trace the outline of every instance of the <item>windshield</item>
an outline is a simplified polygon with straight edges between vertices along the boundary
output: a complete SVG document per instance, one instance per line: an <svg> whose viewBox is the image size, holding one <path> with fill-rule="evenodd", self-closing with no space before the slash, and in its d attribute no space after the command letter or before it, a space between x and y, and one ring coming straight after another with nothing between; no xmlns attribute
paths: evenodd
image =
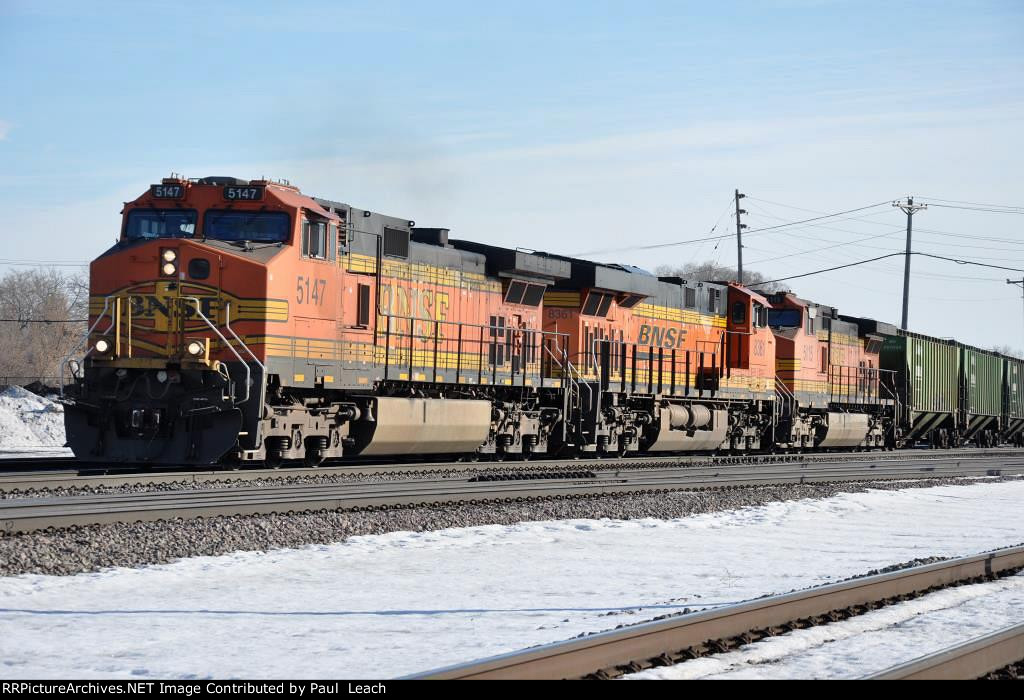
<svg viewBox="0 0 1024 700"><path fill-rule="evenodd" d="M768 309L768 326L773 327L799 327L801 324L802 311L798 309Z"/></svg>
<svg viewBox="0 0 1024 700"><path fill-rule="evenodd" d="M195 225L197 213L193 210L169 209L134 209L128 213L125 238L129 240L142 239L192 237L195 231Z"/></svg>
<svg viewBox="0 0 1024 700"><path fill-rule="evenodd" d="M210 210L205 214L203 236L209 239L232 241L287 242L290 237L290 219L287 213L281 212L214 210Z"/></svg>

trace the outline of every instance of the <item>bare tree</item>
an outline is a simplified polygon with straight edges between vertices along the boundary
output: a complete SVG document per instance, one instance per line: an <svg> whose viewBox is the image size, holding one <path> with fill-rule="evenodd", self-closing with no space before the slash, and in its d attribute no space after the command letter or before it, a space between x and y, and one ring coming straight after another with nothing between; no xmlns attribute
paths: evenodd
<svg viewBox="0 0 1024 700"><path fill-rule="evenodd" d="M989 348L994 352L1004 355L1020 359L1024 359L1024 354L1020 349L1007 345L996 345Z"/></svg>
<svg viewBox="0 0 1024 700"><path fill-rule="evenodd" d="M86 329L85 319L88 313L88 282L84 273L65 273L55 269L40 268L33 270L9 271L0 278L0 382L10 381L24 383L59 376L60 362L81 339Z"/></svg>
<svg viewBox="0 0 1024 700"><path fill-rule="evenodd" d="M660 276L672 276L694 281L735 281L738 277L737 269L717 264L713 261L708 260L701 263L688 263L681 267L669 265L663 265L656 268L656 273ZM758 285L766 279L764 275L755 271L744 269L744 284L751 287ZM757 291L764 293L787 290L788 286L777 283L769 283L769 284L757 287Z"/></svg>

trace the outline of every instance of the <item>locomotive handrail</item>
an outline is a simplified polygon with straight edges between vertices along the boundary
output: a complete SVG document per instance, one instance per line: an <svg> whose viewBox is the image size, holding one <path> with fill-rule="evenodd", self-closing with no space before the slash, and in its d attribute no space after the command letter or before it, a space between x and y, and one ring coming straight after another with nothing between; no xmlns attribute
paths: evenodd
<svg viewBox="0 0 1024 700"><path fill-rule="evenodd" d="M115 295L111 295L104 298L104 307L94 323L88 329L84 336L61 361L60 390L60 397L64 398L64 385L65 367L72 357L83 345L87 343L90 336L107 312L109 307L110 299ZM114 321L112 317L111 325L107 330L113 327Z"/></svg>
<svg viewBox="0 0 1024 700"><path fill-rule="evenodd" d="M231 335L239 344L252 358L260 368L262 370L266 373L266 368L265 366L254 353L234 331L230 325L230 302L225 302L225 327Z"/></svg>
<svg viewBox="0 0 1024 700"><path fill-rule="evenodd" d="M564 364L553 352L549 346L543 345L544 350L558 363L560 368L564 368L568 370L567 376L572 384L577 387L577 392L579 386L582 385L588 390L588 399L592 400L593 391L587 382L585 382L582 374L571 361L568 356L566 349L562 347ZM575 372L575 378L572 376Z"/></svg>
<svg viewBox="0 0 1024 700"><path fill-rule="evenodd" d="M796 399L795 394L791 391L782 378L776 374L774 375L775 383L775 393L781 397L778 407L775 412L778 417L781 417L782 402L784 401L788 410L786 415L793 416Z"/></svg>
<svg viewBox="0 0 1024 700"><path fill-rule="evenodd" d="M879 368L849 365L829 364L828 368L827 377L829 388L830 401L836 401L844 398L862 400L866 403L876 403L882 399L880 388L885 387L888 392L882 377L893 376L896 371Z"/></svg>
<svg viewBox="0 0 1024 700"><path fill-rule="evenodd" d="M239 361L244 368L246 373L245 390L245 396L243 399L234 401L234 406L247 402L250 397L251 370L248 364L236 350L232 347L230 343L211 321L201 312L201 302L198 297L188 296L177 297L183 300L188 300L195 303L197 315L202 319Z"/></svg>
<svg viewBox="0 0 1024 700"><path fill-rule="evenodd" d="M263 375L260 386L260 407L264 406L266 401L267 373L266 367L243 340L237 335L230 325L230 302L225 302L225 327L228 331L246 351L260 368Z"/></svg>
<svg viewBox="0 0 1024 700"><path fill-rule="evenodd" d="M580 403L580 385L584 386L588 392L588 406L593 406L593 390L589 384L583 380L583 376L568 357L568 348L561 346L562 358L558 358L548 345L542 343L543 350L548 353L554 361L558 363L560 369L566 370L563 374L568 382L569 398L575 399L576 406L574 408L576 412L575 420L579 421L578 430L581 438L583 434L582 427L582 407ZM563 404L567 409L569 404ZM570 416L564 418L569 421ZM576 377L572 376L575 372Z"/></svg>
<svg viewBox="0 0 1024 700"><path fill-rule="evenodd" d="M416 350L413 343L418 339L426 343L433 343L433 369L435 378L439 367L438 352L442 344L449 349L455 344L458 363L455 367L457 373L467 370L476 372L479 381L486 371L489 381L496 379L499 369L515 359L519 359L519 364L513 363L510 373L513 377L522 375L524 386L528 378L534 375L542 382L544 378L543 360L537 358L536 346L545 347L545 339L556 338L561 348L568 334L562 332L491 324L466 323L457 321L378 313L375 333L375 345L383 338L385 380L389 379L389 369L395 361L408 365L409 377L416 366ZM519 338L521 345L519 354L515 355L511 352L500 361L487 359L485 355L485 348L490 345L503 347L507 344L505 340L499 342L496 336L486 337L486 331L500 331L508 339ZM480 354L473 367L462 365L463 347L475 345ZM442 327L457 328L459 333L449 337L441 337L438 330ZM473 338L463 333L463 329L477 329L480 337ZM408 329L404 330L391 320L408 323ZM445 358L443 362L446 369L451 369L451 359ZM420 328L433 328L432 332L417 332L418 323ZM394 338L394 349L399 359L393 361L391 353ZM529 347L534 359L526 360L526 352ZM431 369L428 362L421 366L425 369ZM407 364L404 358L405 352L409 353Z"/></svg>

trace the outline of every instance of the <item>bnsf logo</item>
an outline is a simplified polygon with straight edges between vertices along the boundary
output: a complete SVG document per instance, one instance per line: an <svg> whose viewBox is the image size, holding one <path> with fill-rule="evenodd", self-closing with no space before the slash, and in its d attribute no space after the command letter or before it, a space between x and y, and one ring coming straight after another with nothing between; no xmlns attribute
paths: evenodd
<svg viewBox="0 0 1024 700"><path fill-rule="evenodd" d="M174 297L154 295L132 295L130 305L132 319L145 322L141 324L154 331L165 332L170 329L170 320L172 313L171 304L175 304L174 315L183 314L188 329L200 327L205 328L205 323L197 316L195 302L190 300L172 301ZM202 296L198 297L201 313L212 321L216 322L216 316L219 306L217 297Z"/></svg>
<svg viewBox="0 0 1024 700"><path fill-rule="evenodd" d="M636 343L640 345L655 346L670 349L682 347L685 339L686 329L672 328L665 329L647 324L643 324L640 328Z"/></svg>
<svg viewBox="0 0 1024 700"><path fill-rule="evenodd" d="M131 312L134 317L151 318L169 318L168 297L160 297L153 295L132 295L131 300ZM209 318L216 312L218 299L214 297L197 297L199 301L199 306L203 314ZM186 318L195 317L195 303L189 300L180 302L181 306Z"/></svg>

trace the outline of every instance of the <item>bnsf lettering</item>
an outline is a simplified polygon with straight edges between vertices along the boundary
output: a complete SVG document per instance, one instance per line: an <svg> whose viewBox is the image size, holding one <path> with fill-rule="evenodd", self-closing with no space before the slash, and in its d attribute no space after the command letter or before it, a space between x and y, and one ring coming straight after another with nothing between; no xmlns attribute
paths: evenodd
<svg viewBox="0 0 1024 700"><path fill-rule="evenodd" d="M432 338L435 331L433 323L426 323L422 321L443 321L447 319L450 306L449 293L427 289L411 289L400 286L385 285L381 289L381 297L380 301L382 312L394 317L390 322L392 332L403 334L409 333L422 339ZM444 327L437 327L438 338L445 338Z"/></svg>
<svg viewBox="0 0 1024 700"><path fill-rule="evenodd" d="M159 317L168 318L170 314L166 303L159 297L152 295L132 295L131 300L131 310L133 317L148 318L154 318ZM217 297L198 297L203 314L209 318L217 311ZM190 304L184 304L183 307L186 318L191 318L195 316L195 308Z"/></svg>
<svg viewBox="0 0 1024 700"><path fill-rule="evenodd" d="M667 329L647 324L643 324L640 328L636 341L638 345L643 345L660 347L670 349L682 347L685 339L686 330L673 327Z"/></svg>

